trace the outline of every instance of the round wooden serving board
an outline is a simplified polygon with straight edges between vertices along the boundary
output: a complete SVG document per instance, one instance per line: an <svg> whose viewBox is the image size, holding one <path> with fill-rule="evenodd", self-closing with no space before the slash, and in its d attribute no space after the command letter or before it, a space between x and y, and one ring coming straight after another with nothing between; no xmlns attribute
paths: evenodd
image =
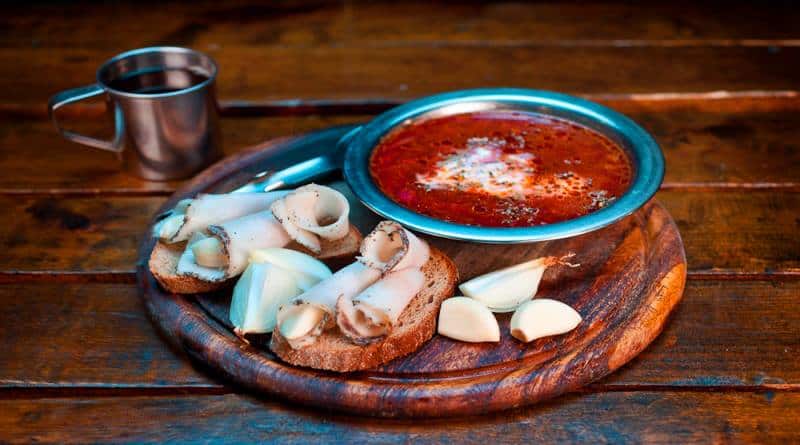
<svg viewBox="0 0 800 445"><path fill-rule="evenodd" d="M341 374L297 367L282 362L267 349L268 335L253 337L249 345L234 336L228 319L229 291L198 295L175 295L162 291L147 268L147 259L155 241L147 234L141 248L137 270L138 286L152 320L176 346L236 383L295 402L336 411L382 416L426 417L474 414L510 408L541 401L581 387L616 370L643 350L661 331L669 315L682 296L686 274L685 256L680 236L672 217L654 200L634 214L605 229L571 239L523 245L481 245L426 237L430 243L450 255L458 267L462 280L539 256L577 253L571 261L582 264L579 268L553 267L546 272L538 296L560 300L574 307L584 319L573 332L524 344L510 337L508 329L510 314L498 314L502 335L500 343L472 344L457 342L437 335L417 351L369 372ZM173 195L162 210L170 208L179 200L203 192L225 192L240 186L261 170L281 168L332 149L339 137L351 127L339 127L294 138L274 140L226 159L205 171ZM330 183L347 194L353 204L351 219L366 235L379 219L356 201L340 178L331 178Z"/></svg>

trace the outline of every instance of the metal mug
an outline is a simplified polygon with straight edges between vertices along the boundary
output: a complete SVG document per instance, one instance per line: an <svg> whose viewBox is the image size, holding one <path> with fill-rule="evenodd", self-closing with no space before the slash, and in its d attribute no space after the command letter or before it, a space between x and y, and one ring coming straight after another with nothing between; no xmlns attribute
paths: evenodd
<svg viewBox="0 0 800 445"><path fill-rule="evenodd" d="M49 114L56 127L66 139L86 145L120 154L126 169L143 178L158 181L184 178L193 174L222 156L217 103L215 96L215 81L218 71L216 63L207 55L190 49L175 47L148 47L122 53L105 62L97 71L95 84L60 92L49 100ZM107 108L113 117L115 134L112 140L103 140L69 131L61 127L55 112L63 106L86 99L106 95Z"/></svg>

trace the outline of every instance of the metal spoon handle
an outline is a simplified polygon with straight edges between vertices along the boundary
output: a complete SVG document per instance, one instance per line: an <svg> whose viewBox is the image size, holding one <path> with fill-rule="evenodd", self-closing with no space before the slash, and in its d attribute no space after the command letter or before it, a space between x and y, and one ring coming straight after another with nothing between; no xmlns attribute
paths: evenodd
<svg viewBox="0 0 800 445"><path fill-rule="evenodd" d="M297 187L328 175L342 169L344 154L347 148L347 144L362 127L357 127L347 133L338 141L334 150L328 154L309 159L281 170L273 172L269 171L263 172L255 176L254 180L233 191L232 193L255 192L266 192L280 189Z"/></svg>

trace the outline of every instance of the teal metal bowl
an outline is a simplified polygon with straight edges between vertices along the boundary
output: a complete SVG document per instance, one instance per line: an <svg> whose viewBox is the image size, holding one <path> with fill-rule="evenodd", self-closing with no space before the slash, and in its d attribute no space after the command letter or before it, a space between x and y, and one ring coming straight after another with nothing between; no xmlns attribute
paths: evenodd
<svg viewBox="0 0 800 445"><path fill-rule="evenodd" d="M664 173L664 159L660 147L648 133L630 119L606 107L577 97L548 91L496 88L458 91L422 98L391 109L351 132L340 141L344 156L343 166L345 179L357 197L368 207L383 217L397 221L413 230L445 238L486 243L517 243L542 241L571 237L599 229L617 221L639 209L655 194L662 182ZM398 204L385 195L374 182L369 171L369 157L382 138L398 126L410 124L418 120L484 110L515 110L533 112L573 121L601 133L616 143L628 153L633 165L633 181L628 190L620 197L605 207L590 214L562 222L526 227L483 227L452 223L417 213Z"/></svg>
<svg viewBox="0 0 800 445"><path fill-rule="evenodd" d="M249 184L236 191L271 190L288 187L294 187L342 169L346 180L353 192L366 206L385 218L397 221L407 227L427 234L452 239L484 243L519 243L543 241L571 237L596 230L618 221L643 206L659 190L664 174L664 159L660 147L648 133L630 119L606 107L577 97L546 91L519 89L494 88L458 91L422 98L388 110L364 125L354 128L343 136L331 153L304 161L272 174L264 180ZM473 226L444 221L415 212L396 203L383 193L374 182L369 171L369 161L372 152L386 135L399 126L411 124L419 120L485 110L513 110L539 113L575 122L599 132L615 142L626 151L633 164L633 182L623 195L601 209L580 217L556 223L515 228Z"/></svg>

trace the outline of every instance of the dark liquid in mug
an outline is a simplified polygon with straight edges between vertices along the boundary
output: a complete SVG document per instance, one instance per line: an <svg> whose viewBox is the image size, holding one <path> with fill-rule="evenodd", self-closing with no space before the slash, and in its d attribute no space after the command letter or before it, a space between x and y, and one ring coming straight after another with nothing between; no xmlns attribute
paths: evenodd
<svg viewBox="0 0 800 445"><path fill-rule="evenodd" d="M169 69L167 70L141 71L129 73L110 82L109 86L115 90L128 93L143 94L160 94L174 92L183 90L199 84L209 79L209 77L203 73L186 69Z"/></svg>

